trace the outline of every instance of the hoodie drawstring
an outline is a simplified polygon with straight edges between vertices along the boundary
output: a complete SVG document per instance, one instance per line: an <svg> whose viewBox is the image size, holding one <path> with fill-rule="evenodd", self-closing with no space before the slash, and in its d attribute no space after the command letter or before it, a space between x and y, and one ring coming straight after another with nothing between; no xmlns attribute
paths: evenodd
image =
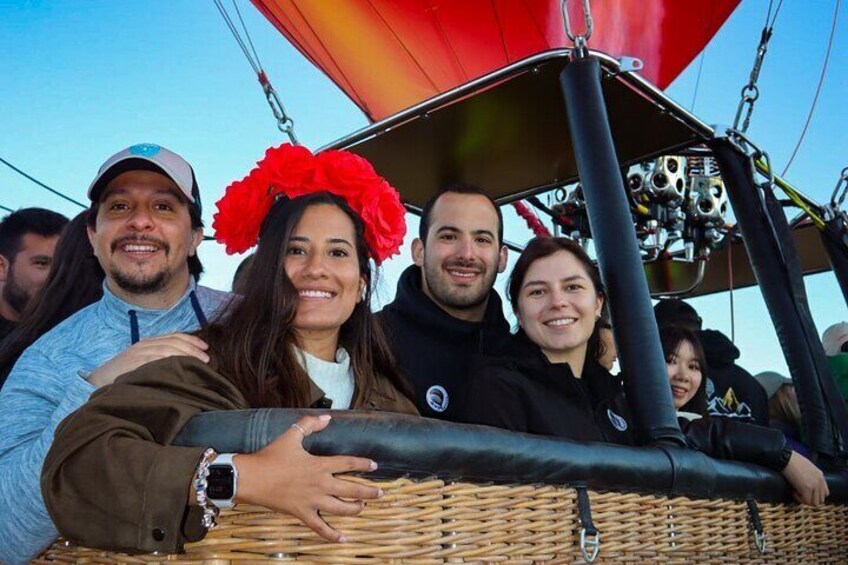
<svg viewBox="0 0 848 565"><path fill-rule="evenodd" d="M204 328L207 324L207 319L201 307L198 299L194 290L192 290L189 296L191 303L199 323L200 328Z"/></svg>
<svg viewBox="0 0 848 565"><path fill-rule="evenodd" d="M206 326L208 322L206 316L201 307L195 292L192 290L189 296L191 304L200 326L202 328ZM136 344L140 339L140 332L136 310L129 310L128 313L130 320L131 342L132 345Z"/></svg>
<svg viewBox="0 0 848 565"><path fill-rule="evenodd" d="M139 326L138 324L137 313L135 310L129 310L128 312L130 320L131 344L135 344L139 341L140 337Z"/></svg>

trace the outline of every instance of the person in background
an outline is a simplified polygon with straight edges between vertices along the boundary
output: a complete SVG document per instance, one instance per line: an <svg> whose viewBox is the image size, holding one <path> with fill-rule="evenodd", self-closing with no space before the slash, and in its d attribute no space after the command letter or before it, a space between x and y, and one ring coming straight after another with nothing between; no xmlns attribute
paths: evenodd
<svg viewBox="0 0 848 565"><path fill-rule="evenodd" d="M740 355L740 351L727 336L717 330L703 330L701 318L693 307L680 299L662 299L653 307L658 326L671 325L682 327L695 332L703 347L710 370L706 385L706 391L709 413L713 416L737 419L743 422L755 423L762 426L768 426L768 404L765 392L750 373L736 363Z"/></svg>
<svg viewBox="0 0 848 565"><path fill-rule="evenodd" d="M27 304L44 283L49 270L57 240L68 220L65 216L42 208L24 208L8 214L0 223L0 342L15 327Z"/></svg>
<svg viewBox="0 0 848 565"><path fill-rule="evenodd" d="M826 329L822 336L822 342L832 374L841 392L843 399L848 403L848 322L843 321L832 325Z"/></svg>
<svg viewBox="0 0 848 565"><path fill-rule="evenodd" d="M182 157L156 144L138 144L116 153L102 165L87 193L91 203L86 219L89 241L105 275L102 298L65 319L23 351L0 391L0 561L10 565L28 562L59 535L45 507L39 483L42 465L59 422L87 401L93 390L112 382L118 376L152 360L178 354L209 361L204 341L182 332L193 331L211 321L227 306L232 296L196 284L203 269L196 252L203 236L200 196L193 169Z"/></svg>
<svg viewBox="0 0 848 565"><path fill-rule="evenodd" d="M363 509L363 501L381 496L378 488L350 482L335 474L374 471L377 463L360 457L311 456L301 445L305 437L327 427L330 414L306 416L257 453L225 454L203 447L178 447L169 444L192 416L203 411L255 408L316 408L381 410L417 414L409 392L371 309L372 277L371 259L378 265L399 249L406 229L401 197L361 158L345 151L329 151L313 156L305 147L286 145L268 151L251 176L230 186L218 205L215 223L216 237L232 253L260 244L242 296L220 321L200 330L212 359L209 364L189 356L170 357L146 365L117 379L61 424L43 470L43 488L49 510L63 534L77 542L106 549L175 552L186 542L202 537L214 523L217 510L241 503L261 505L294 516L329 541L345 541L341 533L328 525L321 514L356 515ZM217 467L230 470L223 477L209 470Z"/></svg>
<svg viewBox="0 0 848 565"><path fill-rule="evenodd" d="M493 289L496 277L506 268L507 249L503 244L503 222L500 208L479 188L471 185L460 184L450 186L431 197L423 207L418 236L412 243L413 264L403 272L398 283L395 300L384 308L378 315L392 341L393 350L401 368L414 387L417 407L423 416L456 421L462 411L464 392L468 376L478 355L495 355L509 335L509 326L504 316L500 297Z"/></svg>
<svg viewBox="0 0 848 565"><path fill-rule="evenodd" d="M712 417L707 408L705 384L708 368L703 350L696 334L684 328L673 326L666 326L660 329L660 339L666 361L674 406L678 414L678 420L690 446L695 447L706 444L708 436L715 438L725 451L722 458L733 459L760 464L780 472L793 488L796 500L806 504L818 505L824 502L829 493L829 489L822 473L802 452L795 448L796 443L781 431L731 419Z"/></svg>
<svg viewBox="0 0 848 565"><path fill-rule="evenodd" d="M4 339L0 340L0 388L20 355L42 335L72 314L102 297L103 272L94 254L86 232L86 211L79 213L65 228L58 241L48 275L44 285L28 304L22 315L20 324Z"/></svg>
<svg viewBox="0 0 848 565"><path fill-rule="evenodd" d="M802 424L800 408L792 379L774 371L767 371L756 374L755 378L763 387L767 393L769 406L769 426L781 430L787 438L787 442L798 452L808 456L809 452L802 442Z"/></svg>

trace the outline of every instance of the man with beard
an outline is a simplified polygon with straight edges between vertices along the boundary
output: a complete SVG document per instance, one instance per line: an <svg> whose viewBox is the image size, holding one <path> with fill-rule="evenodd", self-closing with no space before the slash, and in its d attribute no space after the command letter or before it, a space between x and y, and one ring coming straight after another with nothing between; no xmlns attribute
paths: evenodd
<svg viewBox="0 0 848 565"><path fill-rule="evenodd" d="M466 378L477 356L497 354L509 333L509 326L504 317L500 298L493 289L496 276L506 268L507 250L503 243L503 222L499 207L480 189L470 185L453 185L434 195L423 207L418 236L412 243L413 265L406 269L399 280L395 300L384 308L378 315L394 345L393 350L401 368L410 380L415 390L417 409L424 416L455 421L460 415Z"/></svg>
<svg viewBox="0 0 848 565"><path fill-rule="evenodd" d="M62 230L69 221L66 217L50 210L39 208L27 208L13 212L0 221L0 342L14 328L27 304L44 283L48 274L56 243Z"/></svg>
<svg viewBox="0 0 848 565"><path fill-rule="evenodd" d="M218 314L229 300L228 294L198 286L196 280L203 270L195 251L202 239L201 205L193 169L183 158L157 145L140 144L121 151L103 164L89 190L88 234L95 254L105 274L103 298L73 315L40 338L22 354L0 392L0 562L12 564L29 561L58 535L44 506L39 485L41 467L58 423L82 404L98 388L114 381L116 377L151 361L173 355L189 355L208 362L205 342L184 332L194 331Z"/></svg>

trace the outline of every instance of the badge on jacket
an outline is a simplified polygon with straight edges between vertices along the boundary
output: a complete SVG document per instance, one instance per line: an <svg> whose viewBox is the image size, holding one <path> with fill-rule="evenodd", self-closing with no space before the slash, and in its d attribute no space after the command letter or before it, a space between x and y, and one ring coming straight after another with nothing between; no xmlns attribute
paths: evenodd
<svg viewBox="0 0 848 565"><path fill-rule="evenodd" d="M618 431L623 432L627 430L628 426L626 420L622 417L618 415L608 408L607 411L607 415L613 427Z"/></svg>
<svg viewBox="0 0 848 565"><path fill-rule="evenodd" d="M449 396L445 388L440 385L432 385L427 391L425 396L428 406L433 410L437 412L443 412L447 409L449 402Z"/></svg>

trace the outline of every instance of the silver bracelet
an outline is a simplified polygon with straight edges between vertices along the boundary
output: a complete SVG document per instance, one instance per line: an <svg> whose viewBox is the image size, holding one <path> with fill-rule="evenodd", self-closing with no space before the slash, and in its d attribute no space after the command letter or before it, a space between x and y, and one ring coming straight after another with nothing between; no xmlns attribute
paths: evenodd
<svg viewBox="0 0 848 565"><path fill-rule="evenodd" d="M204 452L196 470L196 476L194 483L196 498L198 505L203 509L202 524L205 529L212 529L217 526L216 519L219 511L217 507L209 501L207 494L209 467L212 462L213 458L217 455L214 449L208 448Z"/></svg>

